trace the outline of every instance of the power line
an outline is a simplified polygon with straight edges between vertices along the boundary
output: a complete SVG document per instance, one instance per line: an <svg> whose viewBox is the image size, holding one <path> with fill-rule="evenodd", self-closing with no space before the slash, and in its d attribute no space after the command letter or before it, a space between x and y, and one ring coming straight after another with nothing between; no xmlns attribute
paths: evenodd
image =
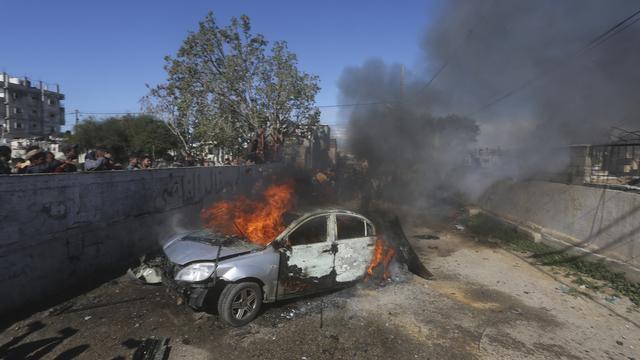
<svg viewBox="0 0 640 360"><path fill-rule="evenodd" d="M629 21L640 14L640 9L617 23L604 32L600 34L591 40L584 46L575 52L571 54L558 65L562 65L570 60L575 56L580 55L601 45L616 35L633 25L640 20L640 17L637 18L630 22ZM544 72L538 76L531 77L518 86L512 89L483 105L472 113L465 115L470 117L475 115L510 97L533 84L537 80L543 78L552 73L556 69L551 69L551 70Z"/></svg>
<svg viewBox="0 0 640 360"><path fill-rule="evenodd" d="M587 50L591 47L595 47L607 40L611 37L622 31L633 24L639 20L637 19L630 24L626 26L622 27L628 21L639 14L640 14L640 9L635 12L629 16L613 26L602 34L593 39L582 49L578 52L582 52Z"/></svg>
<svg viewBox="0 0 640 360"><path fill-rule="evenodd" d="M478 20L467 32L464 38L454 49L451 55L444 62L441 66L420 90L420 92L426 90L439 76L448 66L451 62L458 50L463 44L467 42L469 38L473 35L476 29L483 23L486 18L486 15L482 15ZM489 9L493 7L493 2L491 2L488 7Z"/></svg>
<svg viewBox="0 0 640 360"><path fill-rule="evenodd" d="M377 105L391 105L401 103L398 101L373 101L375 102L341 104L321 105L315 106L318 108L330 108L351 107ZM421 89L420 91L423 91L429 87L448 66L453 56L452 54L432 76ZM108 115L149 114L144 112L76 112L80 115ZM482 16L468 31L462 42L455 48L454 52L469 39L477 27L485 20L486 16ZM64 115L74 115L77 113L67 113Z"/></svg>
<svg viewBox="0 0 640 360"><path fill-rule="evenodd" d="M444 63L434 74L428 81L420 90L421 91L423 91L427 89L440 74L449 64L450 59L447 59Z"/></svg>
<svg viewBox="0 0 640 360"><path fill-rule="evenodd" d="M321 108L328 108L345 107L364 106L373 105L388 104L392 104L396 102L382 101L375 101L377 102L357 103L342 104L324 105L320 105L316 107Z"/></svg>

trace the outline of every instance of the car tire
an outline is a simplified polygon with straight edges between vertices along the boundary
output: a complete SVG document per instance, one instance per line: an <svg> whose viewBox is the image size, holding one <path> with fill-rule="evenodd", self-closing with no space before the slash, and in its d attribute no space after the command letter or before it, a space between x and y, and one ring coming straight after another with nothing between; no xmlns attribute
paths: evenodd
<svg viewBox="0 0 640 360"><path fill-rule="evenodd" d="M252 282L242 282L240 283L234 283L226 285L222 291L218 300L218 313L222 320L235 327L244 326L253 320L258 314L262 305L262 290L259 284Z"/></svg>

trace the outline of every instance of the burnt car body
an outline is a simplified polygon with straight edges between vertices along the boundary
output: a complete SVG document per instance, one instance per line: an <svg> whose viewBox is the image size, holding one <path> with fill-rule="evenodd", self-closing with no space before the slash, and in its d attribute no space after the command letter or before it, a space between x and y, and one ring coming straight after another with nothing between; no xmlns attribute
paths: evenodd
<svg viewBox="0 0 640 360"><path fill-rule="evenodd" d="M165 257L163 274L164 282L173 286L192 308L200 309L211 296L215 297L218 312L222 319L235 326L241 326L254 319L262 304L321 292L346 286L364 277L368 266L372 259L375 245L375 229L373 223L363 216L350 211L330 209L308 213L291 222L287 228L270 243L264 246L254 244L240 237L227 236L207 230L202 230L174 235L163 247Z"/></svg>

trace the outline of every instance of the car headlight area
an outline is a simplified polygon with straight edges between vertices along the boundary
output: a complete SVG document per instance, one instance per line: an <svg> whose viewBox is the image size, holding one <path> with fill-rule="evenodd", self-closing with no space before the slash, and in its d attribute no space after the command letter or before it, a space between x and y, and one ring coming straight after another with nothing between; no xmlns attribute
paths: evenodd
<svg viewBox="0 0 640 360"><path fill-rule="evenodd" d="M193 282L197 282L205 280L211 276L215 268L215 263L208 263L205 262L201 263L195 263L188 266L182 269L176 274L175 279L177 281Z"/></svg>

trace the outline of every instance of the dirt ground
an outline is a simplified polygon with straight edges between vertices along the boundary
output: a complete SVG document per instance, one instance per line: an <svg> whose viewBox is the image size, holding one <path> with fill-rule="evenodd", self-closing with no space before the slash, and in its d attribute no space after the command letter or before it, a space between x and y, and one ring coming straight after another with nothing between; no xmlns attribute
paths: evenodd
<svg viewBox="0 0 640 360"><path fill-rule="evenodd" d="M396 269L391 281L381 284L370 281L342 291L270 306L251 324L242 328L232 328L221 323L214 314L196 313L175 301L162 287L137 285L124 276L66 302L0 329L0 359L130 359L143 340L169 338L170 359L376 359L640 359L640 315L625 298L608 303L603 295L582 296L571 291L569 281L553 268L540 269L521 258L456 228L453 222L433 224L419 217L403 218L406 231L422 260L435 276L434 280L426 280Z"/></svg>

